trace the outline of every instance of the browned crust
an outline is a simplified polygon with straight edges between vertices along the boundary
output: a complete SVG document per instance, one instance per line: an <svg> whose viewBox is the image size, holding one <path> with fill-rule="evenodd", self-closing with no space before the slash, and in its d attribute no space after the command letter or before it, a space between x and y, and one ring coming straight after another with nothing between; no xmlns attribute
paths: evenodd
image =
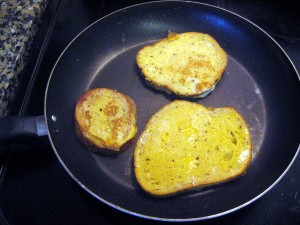
<svg viewBox="0 0 300 225"><path fill-rule="evenodd" d="M135 177L139 184L145 192L151 196L158 197L167 197L171 196L176 195L185 191L189 191L194 189L207 187L207 186L223 184L229 182L230 182L244 175L246 172L252 160L252 151L253 149L252 140L250 137L250 144L249 142L251 155L248 161L243 170L239 173L234 176L229 177L220 181L221 182L216 182L219 180L215 180L210 182L203 183L198 185L193 185L183 188L179 188L175 191L167 194L157 194L147 190L148 189L144 188L141 181L137 175ZM142 137L144 133L149 127L157 113L158 113L166 108L169 104L163 107L156 113L152 115L150 119L149 119L143 132L141 133L140 137ZM248 126L239 112L232 107L228 106L230 107L222 107L223 109L227 109L235 111L238 115L242 118L243 122L250 133L250 130ZM219 108L207 107L206 106L207 110L212 110L217 109ZM134 158L136 158L138 153L137 152L135 148L134 153ZM139 144L140 139L139 139L136 145L137 147ZM136 175L136 168L134 163L134 169ZM185 101L183 100L175 100L172 102L179 101ZM188 103L197 104L198 106L198 103L190 102Z"/></svg>
<svg viewBox="0 0 300 225"><path fill-rule="evenodd" d="M171 86L171 85L158 83L149 78L148 77L147 73L144 72L142 67L140 66L139 59L139 53L137 54L136 59L137 64L140 70L141 75L143 76L147 84L155 89L159 91L163 91L169 94L174 94L180 97L181 97L202 98L207 96L206 95L202 96L205 92L209 92L214 89L216 84L220 81L225 70L227 65L228 59L227 55L224 50L214 38L209 35L216 43L221 50L225 53L225 64L224 68L218 71L217 72L218 75L214 83L208 86L197 93L193 94L182 94L176 90L177 89ZM161 43L171 39L175 38L176 34L172 32L169 32L167 38L161 40L157 42L152 45L153 47ZM139 51L141 51L145 48L146 48L150 46L146 46ZM199 33L197 32L185 32L188 33Z"/></svg>
<svg viewBox="0 0 300 225"><path fill-rule="evenodd" d="M143 188L143 187L137 177L137 180L139 184L148 195L151 196L159 198L161 198L173 196L187 191L191 191L196 189L208 187L214 185L219 185L234 181L236 179L237 179L245 174L246 174L246 169L248 168L248 164L247 166L244 171L243 171L235 176L230 177L219 182L215 181L205 183L199 184L201 185L196 185L183 188L178 188L176 191L168 193L169 194L157 194L147 190ZM249 163L250 165L250 162Z"/></svg>
<svg viewBox="0 0 300 225"><path fill-rule="evenodd" d="M166 92L168 94L174 94L182 98L188 97L193 98L203 98L207 96L208 95L204 95L204 93L212 91L220 80L222 76L222 73L219 78L220 79L216 79L209 89L205 90L200 93L188 95L184 95L180 93L179 93L171 87L170 86L156 83L147 78L148 77L144 74L142 69L140 67L140 72L141 74L144 78L147 84L157 90L160 91ZM224 69L225 71L225 68Z"/></svg>
<svg viewBox="0 0 300 225"><path fill-rule="evenodd" d="M126 101L126 105L127 103L129 107L129 114L132 115L132 119L130 121L130 126L136 126L135 122L137 117L136 112L136 106L133 100L128 96L120 93L115 90L110 89L106 88L95 88L97 89L93 89L89 90L80 96L80 97L76 103L74 117L75 128L76 134L81 143L91 151L93 152L102 154L107 155L114 155L127 149L130 148L133 143L134 137L136 136L134 136L126 142L120 146L112 146L107 143L104 142L106 141L102 141L100 145L92 138L91 138L86 135L88 128L89 127L84 127L80 122L83 118L80 117L79 114L80 107L90 94L96 91L113 91L122 95ZM100 137L95 137L99 141Z"/></svg>

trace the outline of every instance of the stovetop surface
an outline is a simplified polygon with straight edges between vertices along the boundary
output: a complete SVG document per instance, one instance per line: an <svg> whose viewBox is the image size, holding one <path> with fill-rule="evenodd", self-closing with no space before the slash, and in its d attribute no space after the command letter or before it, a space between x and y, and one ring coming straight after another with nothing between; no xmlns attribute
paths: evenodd
<svg viewBox="0 0 300 225"><path fill-rule="evenodd" d="M96 200L75 183L71 177L67 174L57 159L46 137L30 145L16 144L8 147L6 154L0 154L2 160L0 200L1 208L1 224L164 224L162 222L147 220L122 213ZM58 57L67 44L85 27L102 16L123 7L144 1L98 1L86 0L66 1L52 0L47 11L42 25L34 46L31 58L28 64L15 106L12 111L13 114L32 115L42 115L45 87L52 68ZM238 211L222 217L206 221L192 222L198 224L300 224L300 156L298 156L290 169L280 182L265 195L250 205ZM249 19L269 32L288 54L299 72L300 66L300 52L299 17L292 8L293 4L288 4L277 1L258 1L254 2L245 1L209 1L210 4L222 7L237 13Z"/></svg>

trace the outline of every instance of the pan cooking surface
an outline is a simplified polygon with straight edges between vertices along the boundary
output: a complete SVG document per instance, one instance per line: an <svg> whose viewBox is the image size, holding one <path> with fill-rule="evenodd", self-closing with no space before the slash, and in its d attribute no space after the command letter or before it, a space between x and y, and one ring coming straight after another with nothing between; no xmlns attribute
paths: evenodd
<svg viewBox="0 0 300 225"><path fill-rule="evenodd" d="M222 80L212 94L207 99L188 99L204 105L208 107L219 107L234 106L244 117L251 131L254 148L253 159L258 152L262 143L263 139L266 121L262 94L258 86L249 73L235 60L229 57L229 61ZM137 53L143 46L136 46L124 52L115 57L104 65L100 65L101 69L91 84L89 88L104 87L118 90L132 97L137 106L137 112L138 116L137 125L139 129L137 136L138 137L144 128L151 116L165 105L178 98L173 95L164 94L164 92L157 91L147 85L141 76L135 61L135 57ZM117 157L110 158L93 155L100 168L106 175L125 187L135 190L140 188L131 180L134 175L132 166L133 164L133 157L134 145L131 149ZM111 164L117 164L118 168L111 166Z"/></svg>
<svg viewBox="0 0 300 225"><path fill-rule="evenodd" d="M56 154L68 173L86 190L101 201L127 213L152 219L181 221L206 219L231 212L252 202L268 190L287 169L297 153L299 128L295 119L299 113L299 102L300 96L298 75L290 61L281 49L272 39L256 26L232 13L208 5L174 1L176 2L158 2L139 5L116 12L97 22L81 33L66 49L56 64L49 82L46 94L45 110L51 141ZM134 100L137 106L137 115L138 137L144 128L151 115L177 97L155 90L147 85L141 76L135 61L136 54L144 46L165 37L169 29L175 32L196 31L210 34L216 39L228 54L228 65L221 80L214 91L205 99L188 99L210 107L219 107L230 106L236 108L246 121L250 129L254 148L254 157L248 171L243 177L227 183L190 191L166 198L153 198L144 193L135 180L133 168L133 155L134 145L126 151L114 157L107 157L91 153L80 144L75 133L73 118L75 103L79 96L88 89L99 87L111 88L128 95ZM290 117L283 117L287 112ZM54 114L56 122L51 119Z"/></svg>

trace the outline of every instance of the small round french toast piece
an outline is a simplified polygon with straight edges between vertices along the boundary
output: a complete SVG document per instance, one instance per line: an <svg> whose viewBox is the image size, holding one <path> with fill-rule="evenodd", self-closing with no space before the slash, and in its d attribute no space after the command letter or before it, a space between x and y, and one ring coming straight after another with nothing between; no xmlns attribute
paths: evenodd
<svg viewBox="0 0 300 225"><path fill-rule="evenodd" d="M227 55L214 38L207 34L196 32L188 32L179 34L169 33L168 37L151 45L146 46L139 51L136 57L136 61L139 68L147 83L151 86L158 90L165 91L168 93L173 93L179 96L201 98L205 97L213 90L220 79L227 65Z"/></svg>
<svg viewBox="0 0 300 225"><path fill-rule="evenodd" d="M134 101L129 96L107 88L97 88L86 91L77 101L75 109L75 123L76 133L81 142L90 150L94 152L106 154L113 154L119 152L125 148L134 137L137 131L136 122L136 107Z"/></svg>
<svg viewBox="0 0 300 225"><path fill-rule="evenodd" d="M134 167L135 175L139 184L145 191L151 195L161 197L171 195L185 190L189 190L193 188L217 184L234 179L244 174L251 161L252 155L252 145L250 132L242 116L234 109L230 107L218 108L207 108L200 104L182 100L176 100L165 106L151 117L144 130L138 139L134 153Z"/></svg>

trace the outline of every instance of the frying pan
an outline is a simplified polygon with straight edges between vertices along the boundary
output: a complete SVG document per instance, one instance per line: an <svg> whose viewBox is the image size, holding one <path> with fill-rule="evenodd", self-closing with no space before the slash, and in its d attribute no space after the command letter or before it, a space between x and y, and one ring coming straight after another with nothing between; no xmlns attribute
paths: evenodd
<svg viewBox="0 0 300 225"><path fill-rule="evenodd" d="M190 221L207 219L227 214L246 206L261 197L279 181L294 161L299 151L300 117L300 93L299 76L291 61L282 49L268 34L251 22L229 11L216 7L199 3L176 1L159 1L132 6L115 12L95 22L80 33L66 48L59 58L50 76L45 95L44 115L48 135L54 151L62 165L72 178L84 189L94 197L116 209L140 217L157 220L172 221ZM136 182L133 170L133 155L134 145L129 149L116 156L102 156L90 152L81 145L76 136L73 119L75 103L81 94L89 89L99 87L111 88L128 95L134 100L137 106L137 115L138 137L152 114L178 97L157 91L148 86L141 77L135 61L136 54L144 46L166 37L168 31L177 32L196 31L210 34L216 39L228 54L228 65L221 80L215 90L205 99L187 99L211 107L232 106L243 116L250 128L254 148L252 162L245 175L230 182L200 189L196 189L166 198L157 198L147 195Z"/></svg>

